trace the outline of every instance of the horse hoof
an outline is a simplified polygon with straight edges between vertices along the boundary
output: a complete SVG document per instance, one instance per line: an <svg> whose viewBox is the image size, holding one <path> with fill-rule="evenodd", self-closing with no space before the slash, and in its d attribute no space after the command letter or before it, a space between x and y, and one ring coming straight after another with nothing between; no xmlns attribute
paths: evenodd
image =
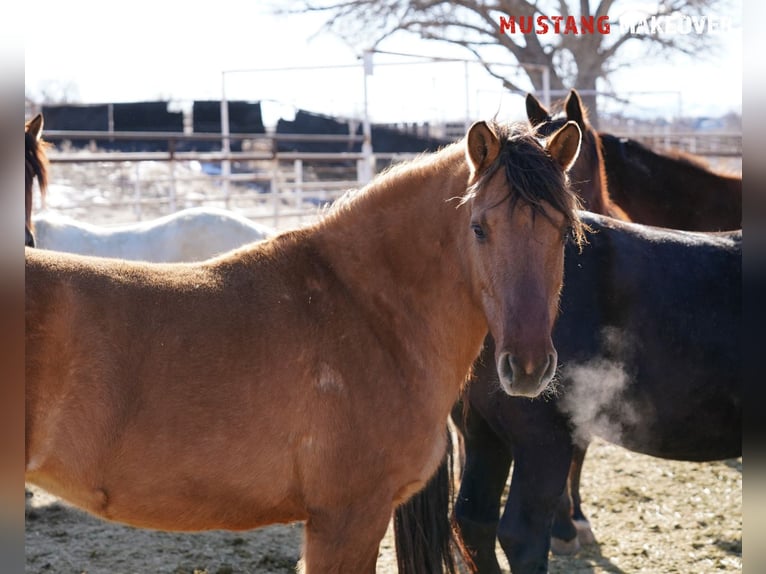
<svg viewBox="0 0 766 574"><path fill-rule="evenodd" d="M551 539L551 553L558 555L573 555L579 551L581 546L578 537L576 537L569 541L553 537Z"/></svg>
<svg viewBox="0 0 766 574"><path fill-rule="evenodd" d="M577 531L577 538L581 545L589 545L596 544L596 540L591 528L590 523L586 520L574 520L574 524Z"/></svg>

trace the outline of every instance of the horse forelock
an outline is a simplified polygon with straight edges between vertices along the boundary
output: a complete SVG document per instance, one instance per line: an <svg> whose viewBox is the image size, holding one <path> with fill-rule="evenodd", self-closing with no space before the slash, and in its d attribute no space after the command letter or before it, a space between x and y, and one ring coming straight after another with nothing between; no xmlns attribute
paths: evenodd
<svg viewBox="0 0 766 574"><path fill-rule="evenodd" d="M543 204L549 205L564 216L578 245L584 240L583 228L578 213L581 206L576 194L570 190L568 177L558 163L536 139L534 130L522 124L510 124L504 125L494 124L493 129L501 141L501 150L496 159L469 190L466 199L480 192L497 172L502 168L510 188L509 195L512 210L521 201L532 208L534 212L548 217Z"/></svg>

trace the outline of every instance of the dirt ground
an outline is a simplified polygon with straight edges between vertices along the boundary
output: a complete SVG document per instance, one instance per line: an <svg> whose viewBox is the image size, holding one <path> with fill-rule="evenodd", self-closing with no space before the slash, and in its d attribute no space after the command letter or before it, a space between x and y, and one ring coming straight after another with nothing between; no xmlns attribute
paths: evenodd
<svg viewBox="0 0 766 574"><path fill-rule="evenodd" d="M584 549L574 557L551 557L550 574L649 573L699 573L742 572L742 459L708 463L666 461L633 453L597 440L588 451L582 486L585 512L589 515L598 543ZM300 556L302 525L275 526L243 533L221 532L186 534L147 531L104 522L65 505L42 490L31 487L32 496L27 499L26 536L26 573L99 574L294 574ZM390 529L381 546L377 573L388 574L396 573L393 539Z"/></svg>

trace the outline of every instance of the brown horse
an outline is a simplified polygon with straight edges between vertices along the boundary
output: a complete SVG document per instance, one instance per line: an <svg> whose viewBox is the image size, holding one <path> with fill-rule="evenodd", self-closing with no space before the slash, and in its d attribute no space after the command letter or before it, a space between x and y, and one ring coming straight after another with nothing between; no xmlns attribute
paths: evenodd
<svg viewBox="0 0 766 574"><path fill-rule="evenodd" d="M199 263L149 264L34 250L26 250L26 479L97 516L141 527L169 530L249 529L276 522L306 521L303 557L307 573L374 573L379 544L395 508L423 488L445 455L445 421L489 330L497 342L495 360L504 389L513 394L531 397L543 391L556 369L556 352L550 340L562 283L564 247L567 236L583 239L576 196L568 190L565 173L579 151L580 130L570 122L543 145L525 130L478 123L472 125L464 141L390 170L338 204L321 222ZM442 570L429 564L419 572Z"/></svg>
<svg viewBox="0 0 766 574"><path fill-rule="evenodd" d="M25 123L25 245L34 247L34 241L32 215L33 197L33 184L36 176L41 195L44 200L47 189L48 181L48 161L46 150L50 144L42 139L43 115L38 113L35 117Z"/></svg>
<svg viewBox="0 0 766 574"><path fill-rule="evenodd" d="M586 209L595 213L649 225L689 231L715 231L740 229L742 216L742 177L712 171L701 158L676 151L659 153L630 138L622 138L595 130L587 120L587 112L575 89L571 91L564 105L565 115L553 119L549 112L533 95L528 94L526 102L529 123L544 135L552 133L567 121L576 121L583 134L582 150L570 173L573 189L579 193Z"/></svg>

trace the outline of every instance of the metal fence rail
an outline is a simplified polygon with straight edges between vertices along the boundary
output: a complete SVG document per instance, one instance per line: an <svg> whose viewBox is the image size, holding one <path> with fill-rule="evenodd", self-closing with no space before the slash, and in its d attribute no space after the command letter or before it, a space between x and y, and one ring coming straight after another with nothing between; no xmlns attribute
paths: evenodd
<svg viewBox="0 0 766 574"><path fill-rule="evenodd" d="M155 217L196 205L213 205L236 210L250 218L278 228L290 227L316 218L324 206L330 204L347 190L365 184L364 162L371 161L362 152L320 153L278 151L279 142L319 142L356 144L362 136L262 134L231 134L229 138L249 141L248 151L176 151L180 142L194 140L221 141L221 134L189 134L154 132L97 132L45 131L45 138L58 145L49 151L51 166L51 184L86 191L73 193L63 201L52 193L47 204L61 211L71 211L74 216L86 218L95 223L118 223ZM656 149L676 149L704 156L741 157L741 134L711 134L677 133L673 134L623 134ZM117 152L99 151L94 144L87 149L72 151L65 142L74 140L97 141L106 139L168 142L167 151ZM373 173L415 154L372 154ZM231 167L228 171L221 168L226 160Z"/></svg>
<svg viewBox="0 0 766 574"><path fill-rule="evenodd" d="M740 133L707 132L703 133L695 132L679 132L656 134L619 132L612 134L621 137L629 137L642 143L653 149L660 151L667 150L676 150L702 156L721 157L742 157L742 137Z"/></svg>
<svg viewBox="0 0 766 574"><path fill-rule="evenodd" d="M365 160L363 153L311 153L279 151L278 144L295 142L347 144L350 148L363 137L350 135L232 134L228 138L248 142L249 151L178 151L180 144L195 141L222 142L221 134L194 134L147 132L45 131L45 139L57 145L48 154L51 164L51 183L102 189L100 196L83 198L83 205L70 201L56 207L62 211L70 210L81 217L84 213L97 222L136 220L162 215L190 205L213 205L236 209L254 219L266 220L275 227L282 227L287 219L299 223L307 216L315 215L321 206L331 202L345 190L359 185L359 163ZM96 141L157 141L167 143L167 151L108 152L98 149ZM73 151L68 142L89 142L86 149ZM223 162L228 162L234 169L222 170Z"/></svg>

